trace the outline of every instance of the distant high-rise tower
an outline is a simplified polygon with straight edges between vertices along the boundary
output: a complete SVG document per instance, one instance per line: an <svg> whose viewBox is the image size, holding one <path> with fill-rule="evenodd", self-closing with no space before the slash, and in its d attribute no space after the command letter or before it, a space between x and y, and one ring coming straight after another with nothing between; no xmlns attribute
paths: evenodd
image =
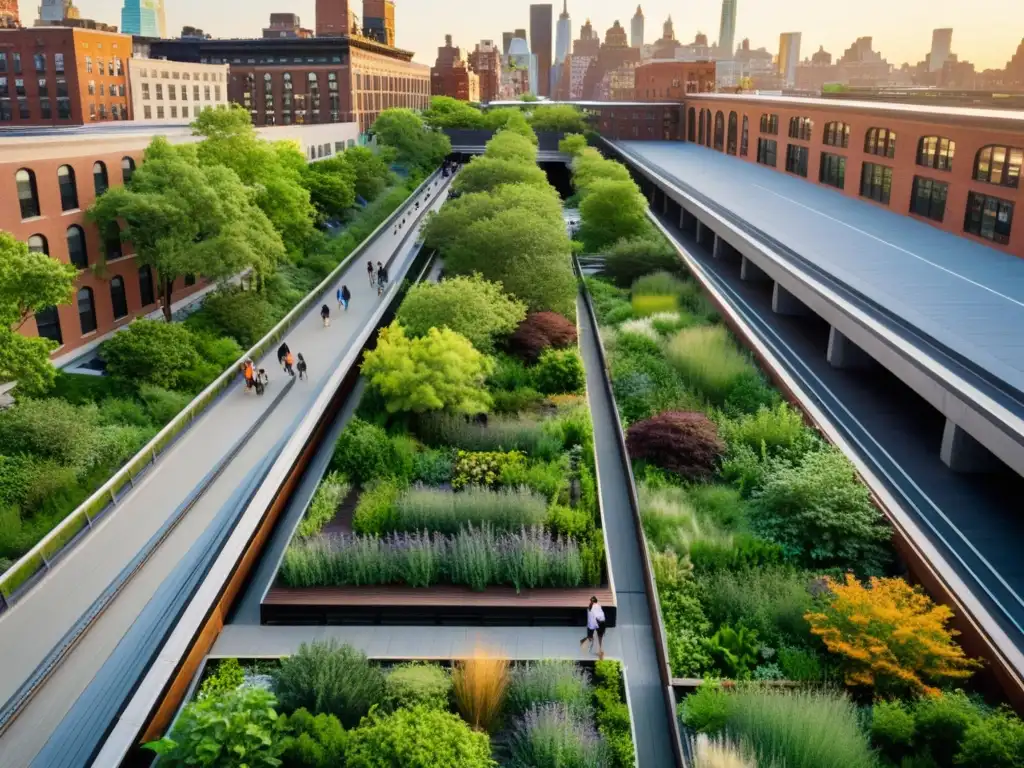
<svg viewBox="0 0 1024 768"><path fill-rule="evenodd" d="M800 60L801 32L781 33L780 38L780 45L777 65L779 74L783 81L783 85L787 87L794 87L796 83L796 71Z"/></svg>
<svg viewBox="0 0 1024 768"><path fill-rule="evenodd" d="M363 0L363 34L367 37L389 46L395 46L395 5L393 0Z"/></svg>
<svg viewBox="0 0 1024 768"><path fill-rule="evenodd" d="M552 58L553 6L549 4L531 4L530 9L530 38L529 42L531 51L537 58L537 96L550 96L550 78Z"/></svg>
<svg viewBox="0 0 1024 768"><path fill-rule="evenodd" d="M932 41L929 62L929 71L933 72L937 72L942 70L945 63L950 57L951 52L953 29L950 28L933 29Z"/></svg>
<svg viewBox="0 0 1024 768"><path fill-rule="evenodd" d="M507 55L511 41L515 36L514 32L502 32L502 44L501 55Z"/></svg>
<svg viewBox="0 0 1024 768"><path fill-rule="evenodd" d="M350 11L348 0L316 0L316 36L333 37L352 34L353 28L356 24L354 14Z"/></svg>
<svg viewBox="0 0 1024 768"><path fill-rule="evenodd" d="M556 31L555 64L562 64L571 51L572 36L571 27L571 20L567 8L567 0L563 0L563 10L559 17L557 24Z"/></svg>
<svg viewBox="0 0 1024 768"><path fill-rule="evenodd" d="M155 0L159 38L167 38L167 31L165 5L164 0Z"/></svg>
<svg viewBox="0 0 1024 768"><path fill-rule="evenodd" d="M138 36L156 38L162 37L160 27L160 20L156 0L125 0L121 15L121 32Z"/></svg>
<svg viewBox="0 0 1024 768"><path fill-rule="evenodd" d="M644 41L644 25L645 21L641 6L638 4L636 12L631 22L630 46L634 48L642 48Z"/></svg>
<svg viewBox="0 0 1024 768"><path fill-rule="evenodd" d="M527 30L523 28L518 29L514 30L513 38L518 38L523 40L527 42L527 45L529 45L529 40L527 34Z"/></svg>
<svg viewBox="0 0 1024 768"><path fill-rule="evenodd" d="M730 59L735 55L735 39L737 8L737 0L723 0L722 5L720 31L718 43L720 50Z"/></svg>

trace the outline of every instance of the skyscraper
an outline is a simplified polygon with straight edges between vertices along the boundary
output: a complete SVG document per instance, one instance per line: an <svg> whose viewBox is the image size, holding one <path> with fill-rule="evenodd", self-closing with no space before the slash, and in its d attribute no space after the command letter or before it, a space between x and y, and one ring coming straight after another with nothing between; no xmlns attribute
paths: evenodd
<svg viewBox="0 0 1024 768"><path fill-rule="evenodd" d="M515 36L515 32L502 32L502 44L501 55L507 55L509 50L510 44L512 40Z"/></svg>
<svg viewBox="0 0 1024 768"><path fill-rule="evenodd" d="M641 6L638 4L636 12L631 22L630 46L634 48L642 48L644 41L644 17Z"/></svg>
<svg viewBox="0 0 1024 768"><path fill-rule="evenodd" d="M780 38L780 45L777 65L779 74L785 87L794 87L796 83L796 77L797 67L800 61L800 48L802 35L799 31L790 33L781 33Z"/></svg>
<svg viewBox="0 0 1024 768"><path fill-rule="evenodd" d="M952 28L942 28L933 30L932 42L929 60L929 72L937 72L942 70L945 63L950 58L953 30Z"/></svg>
<svg viewBox="0 0 1024 768"><path fill-rule="evenodd" d="M567 8L567 0L563 0L563 10L558 19L556 30L555 65L562 64L571 51L572 36L571 27L571 20Z"/></svg>
<svg viewBox="0 0 1024 768"><path fill-rule="evenodd" d="M719 48L725 56L731 59L735 52L735 39L737 8L737 0L723 0L722 6L720 30L718 44Z"/></svg>
<svg viewBox="0 0 1024 768"><path fill-rule="evenodd" d="M537 86L539 90L535 93L539 96L550 96L550 84L552 57L553 6L549 4L532 4L530 8L530 47L537 60Z"/></svg>
<svg viewBox="0 0 1024 768"><path fill-rule="evenodd" d="M121 15L121 33L157 38L161 38L160 21L156 0L125 0Z"/></svg>

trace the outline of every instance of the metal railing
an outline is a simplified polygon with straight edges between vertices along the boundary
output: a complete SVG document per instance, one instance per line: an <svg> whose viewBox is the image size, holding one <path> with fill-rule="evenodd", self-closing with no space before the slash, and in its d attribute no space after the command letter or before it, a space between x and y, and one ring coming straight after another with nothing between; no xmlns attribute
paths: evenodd
<svg viewBox="0 0 1024 768"><path fill-rule="evenodd" d="M406 203L397 208L365 239L315 288L310 292L267 334L199 394L166 426L117 472L0 577L0 614L9 609L32 585L38 576L47 572L70 546L88 533L96 520L110 510L116 508L123 491L131 489L138 478L155 463L158 457L225 391L236 381L240 365L248 357L258 359L271 350L299 318L303 316L337 280L343 271L360 256L368 245L401 214L408 202L416 198L435 181L441 171L435 170L406 199Z"/></svg>

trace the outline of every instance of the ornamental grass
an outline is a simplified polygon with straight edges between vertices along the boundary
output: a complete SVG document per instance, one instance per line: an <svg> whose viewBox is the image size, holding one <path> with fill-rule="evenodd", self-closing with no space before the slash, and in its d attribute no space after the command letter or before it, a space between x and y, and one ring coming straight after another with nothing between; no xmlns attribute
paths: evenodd
<svg viewBox="0 0 1024 768"><path fill-rule="evenodd" d="M507 705L508 712L515 715L522 715L536 705L558 703L566 705L572 714L582 719L591 719L593 715L592 699L593 690L586 672L573 661L548 659L536 662L528 662L515 667L512 672Z"/></svg>
<svg viewBox="0 0 1024 768"><path fill-rule="evenodd" d="M416 419L416 432L425 443L437 446L448 446L472 452L511 451L521 451L532 457L548 460L554 459L563 447L556 436L552 436L540 420L519 417L505 418L490 417L486 424L466 421L465 417L442 414L426 414Z"/></svg>
<svg viewBox="0 0 1024 768"><path fill-rule="evenodd" d="M711 326L697 326L681 330L668 344L667 357L688 385L697 390L713 404L722 405L745 378L756 377L756 370L729 337L728 331L723 325Z"/></svg>
<svg viewBox="0 0 1024 768"><path fill-rule="evenodd" d="M510 681L508 660L494 656L478 648L472 657L457 662L452 671L453 694L459 714L476 730L490 731L496 727L502 712Z"/></svg>
<svg viewBox="0 0 1024 768"><path fill-rule="evenodd" d="M552 703L532 707L517 724L511 736L509 745L511 758L509 765L513 768L606 768L610 764L607 745L590 720L582 718L576 714L564 703Z"/></svg>
<svg viewBox="0 0 1024 768"><path fill-rule="evenodd" d="M468 524L479 525L488 524L498 531L515 531L543 524L547 514L547 500L542 496L525 487L491 490L472 485L457 493L447 490L416 485L402 494L396 502L389 530L376 531L377 533L426 531L455 535Z"/></svg>
<svg viewBox="0 0 1024 768"><path fill-rule="evenodd" d="M453 535L422 533L393 533L382 537L345 534L293 541L286 552L279 573L283 585L296 588L400 584L421 587L444 583L467 586L476 591L499 585L513 586L518 590L543 587L564 588L580 586L583 582L583 564L578 545L574 540L552 536L539 526L525 527L518 532L499 533L489 523L478 527L469 525Z"/></svg>

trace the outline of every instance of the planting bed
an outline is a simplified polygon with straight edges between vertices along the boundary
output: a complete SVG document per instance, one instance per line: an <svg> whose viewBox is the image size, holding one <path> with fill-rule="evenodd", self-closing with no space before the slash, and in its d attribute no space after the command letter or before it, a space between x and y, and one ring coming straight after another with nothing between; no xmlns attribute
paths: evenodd
<svg viewBox="0 0 1024 768"><path fill-rule="evenodd" d="M590 417L574 323L552 312L526 314L525 307L476 276L413 289L400 307L395 325L381 331L376 351L368 354L362 370L369 383L355 417L339 437L330 466L282 558L276 579L261 602L262 623L416 623L582 625L590 596L598 596L613 627L617 613L606 562ZM424 300L445 301L448 282L457 284L450 300L460 302L468 291L479 290L504 313L504 324L472 338L419 321ZM417 365L441 377L433 381Z"/></svg>
<svg viewBox="0 0 1024 768"><path fill-rule="evenodd" d="M631 237L600 248L607 256L601 275L587 281L632 462L645 535L657 585L672 677L708 680L680 706L682 723L693 737L694 765L827 766L1024 766L1024 725L1010 710L961 692L981 663L966 656L950 628L951 612L905 581L891 545L892 529L875 506L849 461L804 424L801 414L786 404L726 329L695 283L684 275L672 249L652 228L640 228ZM602 175L615 177L614 163L586 155L574 164L582 198L583 232L588 232L587 185ZM723 688L718 680L740 681Z"/></svg>
<svg viewBox="0 0 1024 768"><path fill-rule="evenodd" d="M165 738L146 747L162 754L161 765L280 765L284 768L314 768L403 766L409 768L635 768L631 720L621 664L611 661L584 663L551 660L513 663L479 654L470 659L441 662L406 660L371 661L349 646L314 642L286 659L215 659L205 664L192 700L183 708Z"/></svg>

